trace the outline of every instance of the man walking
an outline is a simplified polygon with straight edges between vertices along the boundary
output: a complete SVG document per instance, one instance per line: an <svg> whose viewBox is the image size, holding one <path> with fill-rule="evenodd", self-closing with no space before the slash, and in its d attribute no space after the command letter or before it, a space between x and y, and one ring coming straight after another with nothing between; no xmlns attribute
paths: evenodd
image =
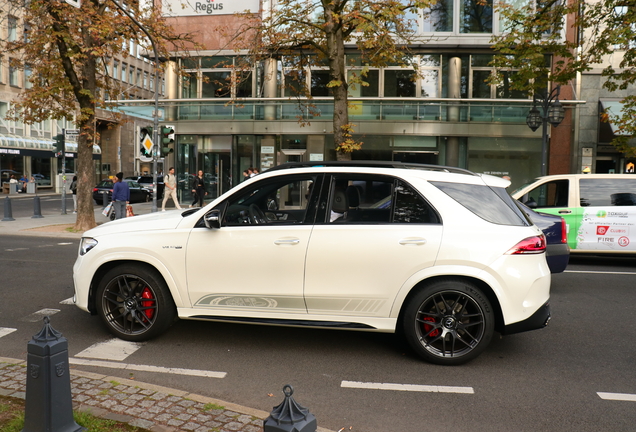
<svg viewBox="0 0 636 432"><path fill-rule="evenodd" d="M126 213L127 205L130 199L130 191L127 183L123 181L123 172L116 173L116 182L114 183L112 196L114 211L115 209L115 219L126 218Z"/></svg>
<svg viewBox="0 0 636 432"><path fill-rule="evenodd" d="M175 175L174 174L174 167L170 167L168 173L164 177L164 183L165 187L164 191L164 195L162 203L162 211L165 211L165 206L168 199L172 198L175 205L177 209L181 209L181 206L179 204L176 189L177 184Z"/></svg>

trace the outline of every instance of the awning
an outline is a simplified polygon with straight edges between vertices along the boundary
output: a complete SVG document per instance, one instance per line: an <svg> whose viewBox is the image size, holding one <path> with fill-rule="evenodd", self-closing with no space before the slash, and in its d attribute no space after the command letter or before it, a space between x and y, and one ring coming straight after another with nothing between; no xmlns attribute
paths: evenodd
<svg viewBox="0 0 636 432"><path fill-rule="evenodd" d="M624 114L622 110L623 106L621 99L610 99L600 98L599 101L602 111L606 111L610 116L608 123L611 128L612 133L617 136L622 135L628 135L624 133L619 133L618 128L614 121L612 120L611 116L621 116Z"/></svg>
<svg viewBox="0 0 636 432"><path fill-rule="evenodd" d="M24 137L12 134L0 134L0 148L2 148L36 150L41 150L53 152L55 148L53 139L40 139L32 137ZM77 142L65 142L65 151L76 153L77 151ZM101 148L97 145L93 144L93 154L101 154Z"/></svg>

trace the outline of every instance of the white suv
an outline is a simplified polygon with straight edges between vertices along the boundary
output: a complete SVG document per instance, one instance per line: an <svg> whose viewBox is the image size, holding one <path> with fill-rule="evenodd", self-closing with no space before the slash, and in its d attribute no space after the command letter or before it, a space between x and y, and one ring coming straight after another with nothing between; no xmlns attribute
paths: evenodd
<svg viewBox="0 0 636 432"><path fill-rule="evenodd" d="M424 359L439 364L461 364L478 356L487 346L496 330L504 335L544 327L549 319L550 272L545 259L545 237L519 209L506 191L509 181L456 168L381 162L324 162L282 165L240 184L203 208L145 215L106 223L85 233L74 268L75 302L82 309L100 316L110 331L118 337L133 341L147 340L166 331L176 318L389 332L402 331L415 351Z"/></svg>

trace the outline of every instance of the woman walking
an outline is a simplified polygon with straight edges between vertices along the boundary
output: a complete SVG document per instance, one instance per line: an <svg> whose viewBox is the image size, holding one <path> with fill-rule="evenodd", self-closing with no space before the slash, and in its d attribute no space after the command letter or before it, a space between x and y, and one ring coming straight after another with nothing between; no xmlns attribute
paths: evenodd
<svg viewBox="0 0 636 432"><path fill-rule="evenodd" d="M204 197L208 194L206 185L203 176L203 171L199 170L197 175L194 179L192 186L192 191L194 195L194 200L190 207L190 208L194 207L199 202L199 207L203 207L204 203Z"/></svg>

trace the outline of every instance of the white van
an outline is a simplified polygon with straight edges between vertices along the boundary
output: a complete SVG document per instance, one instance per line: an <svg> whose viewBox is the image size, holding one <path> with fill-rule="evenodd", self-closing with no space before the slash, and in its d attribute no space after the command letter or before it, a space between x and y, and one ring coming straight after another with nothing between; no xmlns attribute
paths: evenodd
<svg viewBox="0 0 636 432"><path fill-rule="evenodd" d="M512 193L512 196L535 210L561 216L565 219L568 227L568 243L572 253L636 253L636 175L626 174L566 174L541 177L531 184L523 186Z"/></svg>

